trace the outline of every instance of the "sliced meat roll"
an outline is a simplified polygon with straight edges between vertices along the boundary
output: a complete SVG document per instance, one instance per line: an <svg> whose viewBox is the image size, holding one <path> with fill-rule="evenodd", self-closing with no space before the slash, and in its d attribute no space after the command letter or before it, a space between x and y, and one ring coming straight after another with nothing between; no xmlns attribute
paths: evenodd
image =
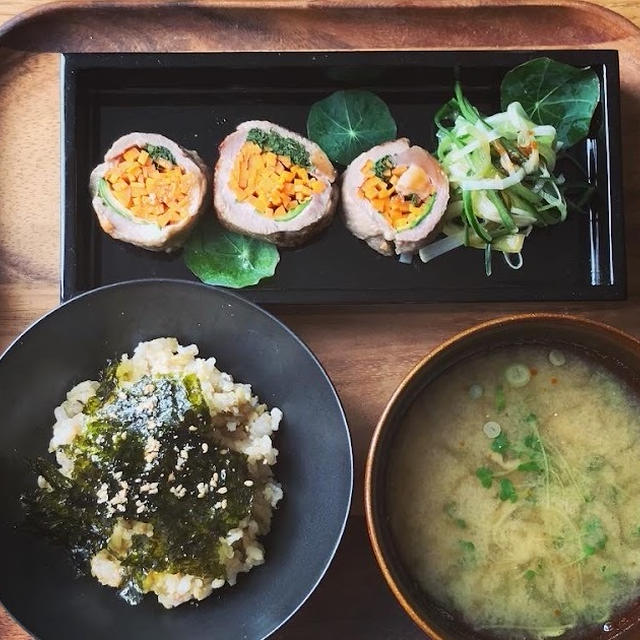
<svg viewBox="0 0 640 640"><path fill-rule="evenodd" d="M208 183L206 167L195 151L187 151L168 138L158 134L136 132L124 136L115 141L104 157L104 162L96 167L90 177L90 189L93 207L103 230L114 238L153 251L171 251L181 246L204 209Z"/></svg>
<svg viewBox="0 0 640 640"><path fill-rule="evenodd" d="M342 185L342 204L346 226L355 236L363 240L383 256L408 252L413 253L437 237L449 195L448 179L435 159L421 147L411 146L408 139L403 138L376 146L354 159L344 173Z"/></svg>
<svg viewBox="0 0 640 640"><path fill-rule="evenodd" d="M249 121L243 123L221 143L214 178L214 206L220 222L229 229L267 241L280 246L292 246L299 245L328 225L332 220L338 191L334 184L336 172L328 158L318 145L282 127L266 121Z"/></svg>

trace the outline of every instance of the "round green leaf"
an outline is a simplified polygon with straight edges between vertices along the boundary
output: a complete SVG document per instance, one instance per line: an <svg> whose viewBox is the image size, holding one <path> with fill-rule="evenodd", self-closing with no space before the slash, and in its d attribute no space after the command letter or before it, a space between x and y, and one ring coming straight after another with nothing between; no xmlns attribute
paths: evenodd
<svg viewBox="0 0 640 640"><path fill-rule="evenodd" d="M397 134L397 126L385 102L373 93L362 90L347 90L336 92L312 105L307 122L308 137L322 148L332 161L346 165L361 153L380 143L395 139Z"/></svg>
<svg viewBox="0 0 640 640"><path fill-rule="evenodd" d="M531 120L538 124L551 125L556 128L558 141L565 147L571 146L587 136L593 114L600 98L600 80L592 68L578 68L558 62L546 57L542 57L524 63L514 68L505 75L501 85L501 103L504 110L512 102L519 102Z"/></svg>
<svg viewBox="0 0 640 640"><path fill-rule="evenodd" d="M273 276L279 260L279 251L273 244L222 229L210 216L206 219L202 220L185 245L184 258L186 266L204 283L234 288L241 288L254 285L264 278Z"/></svg>

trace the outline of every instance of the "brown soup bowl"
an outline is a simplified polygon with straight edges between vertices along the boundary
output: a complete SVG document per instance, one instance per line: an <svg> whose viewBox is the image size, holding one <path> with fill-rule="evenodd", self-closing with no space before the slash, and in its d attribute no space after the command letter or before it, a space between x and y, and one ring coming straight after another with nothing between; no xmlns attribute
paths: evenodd
<svg viewBox="0 0 640 640"><path fill-rule="evenodd" d="M558 347L580 351L623 379L640 394L640 341L610 326L581 318L565 315L533 313L500 318L480 324L460 333L432 350L403 380L388 403L376 427L367 459L365 479L365 506L369 536L377 562L392 592L405 611L425 634L435 640L496 640L496 634L474 630L458 612L446 610L420 588L403 563L391 531L386 494L387 468L394 439L402 427L403 417L418 395L433 381L459 362L472 356L487 354L497 347L528 344ZM613 615L606 623L567 632L561 636L562 640L637 640L640 636L640 598ZM499 637L514 640L527 637L517 633Z"/></svg>

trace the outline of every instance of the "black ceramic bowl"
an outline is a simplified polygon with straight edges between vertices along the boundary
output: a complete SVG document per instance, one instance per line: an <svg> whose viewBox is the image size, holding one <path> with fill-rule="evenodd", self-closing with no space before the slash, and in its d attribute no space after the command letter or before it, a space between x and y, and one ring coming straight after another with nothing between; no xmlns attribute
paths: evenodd
<svg viewBox="0 0 640 640"><path fill-rule="evenodd" d="M253 640L265 638L293 615L317 585L331 561L342 534L350 504L353 470L349 432L339 400L327 375L308 348L280 322L256 306L228 292L193 283L147 280L105 287L74 299L43 317L14 342L0 360L0 514L0 601L25 628L42 640L167 640ZM77 578L65 552L21 529L20 494L35 484L26 459L46 454L55 408L74 384L94 376L109 357L132 350L140 340L173 335L183 344L197 343L203 356L216 356L219 368L232 374L236 380L250 383L263 402L281 408L285 416L275 443L280 452L275 471L286 496L274 515L272 531L265 539L266 563L239 577L236 587L225 587L198 605L183 605L167 612L149 595L139 606L128 606L111 588L100 586L93 578Z"/></svg>

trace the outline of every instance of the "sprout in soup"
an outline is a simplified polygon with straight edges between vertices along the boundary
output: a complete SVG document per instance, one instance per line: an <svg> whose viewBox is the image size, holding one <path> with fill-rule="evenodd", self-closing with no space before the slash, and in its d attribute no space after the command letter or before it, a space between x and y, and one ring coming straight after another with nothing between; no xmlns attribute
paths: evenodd
<svg viewBox="0 0 640 640"><path fill-rule="evenodd" d="M499 349L457 365L425 389L405 417L391 455L388 479L388 500L393 537L407 569L427 593L450 610L459 613L474 629L510 638L552 638L586 625L605 625L616 611L640 595L640 404L626 384L588 358L566 350L529 346Z"/></svg>

